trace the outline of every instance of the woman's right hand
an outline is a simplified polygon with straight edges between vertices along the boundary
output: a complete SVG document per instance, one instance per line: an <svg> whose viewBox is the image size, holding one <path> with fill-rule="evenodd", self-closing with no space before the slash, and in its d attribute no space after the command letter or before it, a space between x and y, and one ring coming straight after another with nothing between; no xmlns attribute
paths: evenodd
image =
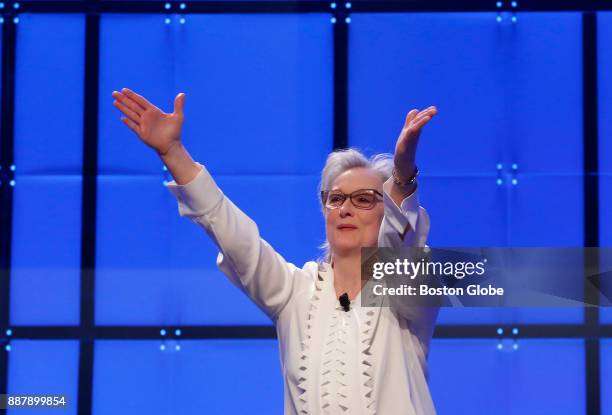
<svg viewBox="0 0 612 415"><path fill-rule="evenodd" d="M121 92L113 91L112 96L116 99L112 104L126 116L121 119L131 130L135 132L142 141L157 152L161 156L167 155L171 148L181 143L181 131L184 119L184 110L185 93L179 93L176 97L174 103L174 113L165 113L141 96L126 88L122 88Z"/></svg>

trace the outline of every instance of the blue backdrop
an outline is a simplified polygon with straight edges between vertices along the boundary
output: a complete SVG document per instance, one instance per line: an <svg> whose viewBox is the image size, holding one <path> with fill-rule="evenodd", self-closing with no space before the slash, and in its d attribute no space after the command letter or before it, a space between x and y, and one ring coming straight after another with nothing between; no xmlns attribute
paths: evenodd
<svg viewBox="0 0 612 415"><path fill-rule="evenodd" d="M317 196L318 175L333 144L333 27L328 13L187 16L183 25L175 15L167 25L162 15L105 15L101 16L96 246L95 320L97 325L269 325L267 318L215 268L216 249L199 227L178 216L177 204L163 184L169 177L158 158L119 120L120 114L112 105L111 91L128 86L167 112L176 93L187 92L184 143L196 160L207 166L225 193L258 223L262 234L285 258L299 265L318 256L318 246L325 238ZM523 13L514 25L507 16L499 24L496 13L361 13L351 16L349 43L348 116L349 144L372 153L391 152L407 111L436 104L441 112L424 130L418 153L420 200L431 216L430 246L583 246L583 187L582 26L581 13ZM12 234L11 325L79 325L85 16L21 14L17 31L14 212ZM93 414L272 414L282 412L282 382L275 340L121 341L97 340L94 351ZM440 414L585 414L584 339L519 340L499 343L496 339L434 339L430 355L430 379L433 397ZM78 340L14 340L9 359L9 393L57 392L77 400ZM600 245L612 245L612 155L612 13L599 13ZM541 323L583 323L582 309L444 309L439 316L440 324ZM612 415L612 342L601 341L602 413ZM601 322L612 323L612 312L602 309ZM76 414L76 404L65 412Z"/></svg>

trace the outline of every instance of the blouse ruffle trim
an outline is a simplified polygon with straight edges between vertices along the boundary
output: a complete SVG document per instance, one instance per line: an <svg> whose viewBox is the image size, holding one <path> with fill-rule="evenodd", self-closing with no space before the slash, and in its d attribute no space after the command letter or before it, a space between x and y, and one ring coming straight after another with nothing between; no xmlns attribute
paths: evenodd
<svg viewBox="0 0 612 415"><path fill-rule="evenodd" d="M360 334L360 341L359 346L361 354L360 371L363 395L365 402L365 414L370 415L376 415L376 403L373 391L374 387L372 356L370 350L374 332L378 323L382 304L382 297L375 297L368 300L364 312L365 318ZM309 357L313 333L312 334L313 323L320 306L323 289L324 278L318 273L315 283L315 288L311 299L306 323L305 338L301 343L302 347L300 358L300 374L298 387L301 392L299 396L301 406L298 412L302 415L307 415L311 412L309 406L309 382L308 377ZM329 401L328 382L330 373L325 372L329 369L324 367L321 400L323 407L329 409ZM346 388L346 381L340 380L338 392L339 402L343 410L348 410L348 394ZM345 364L345 357L344 348L338 344L335 355ZM337 316L333 316L336 320L331 323L338 327ZM330 359L326 356L322 356L324 363ZM341 371L342 376L346 376L346 373Z"/></svg>

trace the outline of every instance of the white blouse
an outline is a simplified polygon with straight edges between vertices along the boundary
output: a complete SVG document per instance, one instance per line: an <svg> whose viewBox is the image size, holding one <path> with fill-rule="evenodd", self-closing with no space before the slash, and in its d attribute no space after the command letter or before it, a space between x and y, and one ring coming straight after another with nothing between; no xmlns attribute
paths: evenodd
<svg viewBox="0 0 612 415"><path fill-rule="evenodd" d="M337 299L332 314L331 322L327 328L325 336L322 362L319 375L320 379L321 401L319 405L322 413L331 414L347 412L352 415L360 415L366 413L363 409L367 403L360 393L360 354L358 349L359 341L359 328L363 326L364 317L363 310L360 306L360 294L351 302L349 311L345 311Z"/></svg>
<svg viewBox="0 0 612 415"><path fill-rule="evenodd" d="M257 225L224 195L203 165L201 170L191 182L180 186L173 181L167 184L169 191L177 198L179 214L187 217L203 228L220 249L216 263L226 276L267 314L275 325L278 337L282 372L284 376L285 414L348 414L389 415L436 414L427 383L427 354L439 308L409 307L380 307L381 298L363 305L359 294L352 302L348 313L341 308L334 289L332 267L326 263L308 262L301 268L285 261L260 235ZM399 208L384 191L384 216L379 235L379 246L393 247L408 246L425 246L430 227L428 214L419 204L417 191L403 200ZM409 223L409 231L401 238Z"/></svg>

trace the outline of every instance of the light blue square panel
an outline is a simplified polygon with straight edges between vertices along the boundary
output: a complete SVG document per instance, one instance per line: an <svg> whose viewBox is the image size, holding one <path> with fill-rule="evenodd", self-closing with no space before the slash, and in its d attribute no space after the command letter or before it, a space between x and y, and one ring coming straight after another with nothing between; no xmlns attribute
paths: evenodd
<svg viewBox="0 0 612 415"><path fill-rule="evenodd" d="M217 174L235 173L248 174L318 174L333 146L333 29L329 13L314 13L248 14L202 14L188 16L185 24L179 26L175 32L176 48L175 92L187 91L184 138L188 148Z"/></svg>
<svg viewBox="0 0 612 415"><path fill-rule="evenodd" d="M438 316L436 324L518 324L558 324L562 323L569 324L581 324L583 321L583 316L584 312L582 308L575 307L560 308L546 307L500 307L496 308L488 307L472 307L458 308L442 307Z"/></svg>
<svg viewBox="0 0 612 415"><path fill-rule="evenodd" d="M603 324L612 324L612 308L608 307L603 307L601 308L600 309L600 322Z"/></svg>
<svg viewBox="0 0 612 415"><path fill-rule="evenodd" d="M516 185L509 183L509 219L508 223L509 245L515 247L580 247L584 245L583 178L580 174L555 175L520 174L516 175ZM547 323L563 322L579 324L583 321L584 310L579 307L569 307L567 308L527 308L517 309L520 322ZM583 286L579 283L578 289L581 294ZM582 280L583 275L576 275L577 279Z"/></svg>
<svg viewBox="0 0 612 415"><path fill-rule="evenodd" d="M183 217L179 217L177 200L162 184L161 177L145 176L106 176L99 179L98 194L96 316L98 324L195 324L216 325L271 324L270 320L237 288L215 266L218 250L202 227ZM287 260L299 266L318 255L317 247L324 239L324 228L316 194L317 176L276 176L219 176L216 181L231 200L258 224L261 237L267 241Z"/></svg>
<svg viewBox="0 0 612 415"><path fill-rule="evenodd" d="M564 339L530 340L522 339L515 342L509 338L500 342L496 339L434 339L429 354L429 382L434 403L438 413L467 414L552 414L556 413L583 414L586 408L585 397L584 340Z"/></svg>
<svg viewBox="0 0 612 415"><path fill-rule="evenodd" d="M26 174L80 174L82 170L84 84L85 18L80 14L26 14L19 14L19 22L17 26L17 37L15 71L15 142L14 151L16 172ZM5 2L7 7L12 3Z"/></svg>
<svg viewBox="0 0 612 415"><path fill-rule="evenodd" d="M583 229L584 213L583 177L579 175L558 176L525 174L516 176L516 185L510 184L509 201L509 246L570 247L582 247L584 243Z"/></svg>
<svg viewBox="0 0 612 415"><path fill-rule="evenodd" d="M516 185L504 174L502 186L495 186L502 203L490 204L486 186L481 189L474 184L474 179L461 185L461 194L453 194L454 189L460 189L455 185L448 185L438 191L427 188L428 182L423 179L423 189L431 190L445 200L453 200L453 205L441 202L431 204L442 212L436 215L430 212L432 235L430 246L437 246L434 230L438 225L438 234L457 234L452 244L442 244L449 246L477 246L548 247L553 246L568 247L580 247L583 243L583 205L582 178L576 174L560 177L531 174L517 175ZM564 308L507 308L496 310L480 308L462 309L442 309L439 316L439 322L444 324L505 323L581 323L583 319L583 311L580 307ZM498 243L494 240L482 238L482 243L461 243L462 240L470 241L479 233L484 235L495 230L501 235L507 236L508 244ZM472 218L471 222L463 225L462 220ZM444 221L443 226L439 227L440 217ZM472 207L464 206L468 200ZM428 210L428 205L423 201L423 206ZM455 218L447 221L443 218Z"/></svg>
<svg viewBox="0 0 612 415"><path fill-rule="evenodd" d="M80 290L82 179L80 175L39 175L21 174L17 171L13 193L12 253L11 264L11 300L10 311L11 325L79 325Z"/></svg>
<svg viewBox="0 0 612 415"><path fill-rule="evenodd" d="M508 70L506 90L508 94L505 114L510 161L517 164L519 172L547 174L583 174L583 154L582 33L582 13L541 13L521 13L516 24L509 23L501 29L510 33L504 54L504 60Z"/></svg>
<svg viewBox="0 0 612 415"><path fill-rule="evenodd" d="M52 409L51 412L61 414L77 414L78 397L79 351L79 342L74 340L13 340L10 344L11 349L8 355L8 394L15 395L43 395L47 396L62 395L67 396L67 406ZM41 413L41 407L33 407L32 409L24 408L17 409L13 408L7 411L8 415L36 415Z"/></svg>
<svg viewBox="0 0 612 415"><path fill-rule="evenodd" d="M507 237L506 222L506 188L497 185L496 176L468 177L446 176L441 177L425 175L419 179L418 191L420 203L428 212L431 224L428 245L432 247L482 247L505 246Z"/></svg>
<svg viewBox="0 0 612 415"><path fill-rule="evenodd" d="M602 281L603 287L601 292L608 296L608 301L610 298L610 293L612 293L612 281L609 276L612 269L612 259L609 254L612 246L612 232L605 226L612 226L612 222L609 214L604 214L605 208L609 210L612 205L612 193L609 188L612 184L612 177L600 177L600 246L607 248L602 250L600 256L600 261L599 265L601 273L608 273L606 278ZM600 307L600 322L604 324L612 324L612 307Z"/></svg>
<svg viewBox="0 0 612 415"><path fill-rule="evenodd" d="M172 112L174 85L175 76L182 76L174 72L177 49L180 46L175 43L172 27L164 23L165 15L159 14L109 14L101 16L100 23L99 119L98 168L99 174L153 174L159 171L161 162L155 153L148 147L121 121L122 113L112 105L113 101L112 92L126 87L144 96L154 105L166 112Z"/></svg>
<svg viewBox="0 0 612 415"><path fill-rule="evenodd" d="M599 201L600 247L612 247L612 217L609 213L612 209L612 76L612 50L610 46L612 35L612 12L600 12L598 16L598 69L599 123L599 168L600 172L599 181ZM612 324L612 308L601 308L600 313L600 322L607 324ZM612 413L612 399L606 408L604 404L604 413ZM607 372L612 374L612 369Z"/></svg>
<svg viewBox="0 0 612 415"><path fill-rule="evenodd" d="M148 414L168 415L179 414L270 414L283 413L283 382L279 365L278 346L276 340L245 340L161 341L96 341L95 350L92 414L97 415L112 413L118 415L127 414L131 415Z"/></svg>
<svg viewBox="0 0 612 415"><path fill-rule="evenodd" d="M494 13L437 13L393 14L378 13L353 15L351 23L351 42L349 48L349 144L376 152L392 152L407 112L413 108L423 109L435 104L441 112L424 128L419 147L418 162L423 172L461 174L476 172L491 172L499 162L506 168L514 162L525 171L565 173L577 173L582 171L582 118L581 17L579 13L529 13L520 17L520 24L512 24L508 17L499 24Z"/></svg>
<svg viewBox="0 0 612 415"><path fill-rule="evenodd" d="M255 173L312 174L320 171L328 153L332 148L333 87L332 30L328 14L283 14L238 14L188 15L185 24L177 23L178 16L169 16L171 24L166 24L164 15L135 16L131 15L106 16L101 20L100 123L100 172L105 174L156 173L159 159L129 128L119 121L121 114L112 104L111 91L127 87L138 92L163 111L172 113L176 94L186 92L185 117L182 139L190 153L219 173ZM144 61L156 70L143 70Z"/></svg>
<svg viewBox="0 0 612 415"><path fill-rule="evenodd" d="M598 98L599 144L599 168L600 172L612 174L612 13L608 12L601 12L597 14L598 42L597 56L598 62ZM608 244L612 246L612 241Z"/></svg>
<svg viewBox="0 0 612 415"><path fill-rule="evenodd" d="M392 152L407 115L412 108L423 109L435 104L440 112L424 129L419 144L417 162L422 174L461 175L477 173L495 174L496 164L504 161L504 141L506 136L505 109L507 65L504 52L508 29L502 28L496 21L496 13L360 13L351 17L349 51L349 143L370 153Z"/></svg>

